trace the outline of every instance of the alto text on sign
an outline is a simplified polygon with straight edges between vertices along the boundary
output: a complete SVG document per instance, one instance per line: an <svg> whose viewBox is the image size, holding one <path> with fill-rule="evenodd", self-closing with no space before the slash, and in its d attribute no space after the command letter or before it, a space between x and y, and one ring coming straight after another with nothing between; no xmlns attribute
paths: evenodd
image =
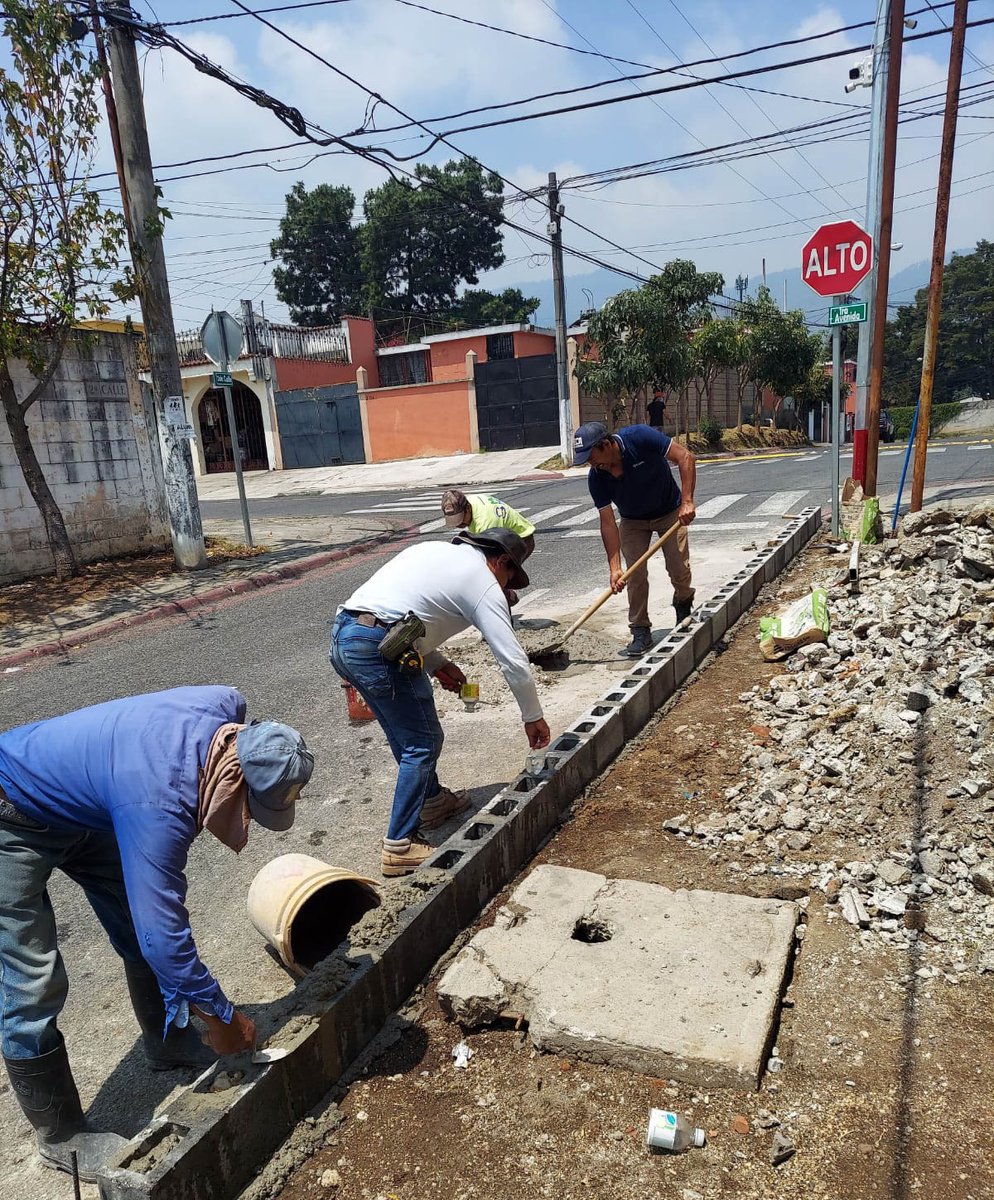
<svg viewBox="0 0 994 1200"><path fill-rule="evenodd" d="M842 221L821 226L804 245L802 253L802 277L805 283L822 296L842 295L856 288L873 267L873 239L853 221Z"/></svg>

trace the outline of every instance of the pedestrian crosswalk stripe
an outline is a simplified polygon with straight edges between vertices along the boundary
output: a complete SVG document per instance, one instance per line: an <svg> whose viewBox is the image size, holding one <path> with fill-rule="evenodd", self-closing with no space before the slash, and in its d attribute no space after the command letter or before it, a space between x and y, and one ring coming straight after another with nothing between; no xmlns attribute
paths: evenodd
<svg viewBox="0 0 994 1200"><path fill-rule="evenodd" d="M696 509L696 519L706 519L713 518L738 501L745 498L745 494L727 494L714 497L706 501Z"/></svg>
<svg viewBox="0 0 994 1200"><path fill-rule="evenodd" d="M591 506L583 510L579 513L571 517L565 519L556 523L562 526L569 527L587 524L599 519L599 510Z"/></svg>
<svg viewBox="0 0 994 1200"><path fill-rule="evenodd" d="M552 589L548 588L540 588L530 591L520 599L519 604L515 606L514 612L524 608L533 603L548 593Z"/></svg>
<svg viewBox="0 0 994 1200"><path fill-rule="evenodd" d="M542 523L565 512L569 512L577 507L576 503L571 503L551 507L543 510L529 517L530 523L537 527Z"/></svg>
<svg viewBox="0 0 994 1200"><path fill-rule="evenodd" d="M778 492L773 494L751 511L750 516L778 516L792 511L794 507L807 494L807 490L801 491Z"/></svg>
<svg viewBox="0 0 994 1200"><path fill-rule="evenodd" d="M424 534L436 531L442 529L445 525L445 518L441 518L422 524L419 528L419 532Z"/></svg>

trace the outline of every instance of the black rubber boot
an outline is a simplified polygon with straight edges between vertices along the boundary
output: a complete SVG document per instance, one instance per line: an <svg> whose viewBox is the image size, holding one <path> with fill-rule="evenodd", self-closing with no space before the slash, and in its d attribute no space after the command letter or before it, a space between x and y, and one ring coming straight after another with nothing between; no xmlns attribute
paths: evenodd
<svg viewBox="0 0 994 1200"><path fill-rule="evenodd" d="M674 600L674 604L677 626L692 614L693 606L693 598L687 600L678 602Z"/></svg>
<svg viewBox="0 0 994 1200"><path fill-rule="evenodd" d="M76 1151L79 1177L86 1182L96 1182L109 1159L127 1146L127 1139L116 1134L94 1131L86 1124L64 1043L58 1049L31 1059L4 1059L10 1082L24 1114L36 1132L38 1150L44 1165L71 1173L71 1152Z"/></svg>
<svg viewBox="0 0 994 1200"><path fill-rule="evenodd" d="M165 1007L160 988L153 972L144 961L140 963L124 963L130 999L142 1033L143 1048L149 1068L155 1072L189 1067L203 1072L217 1060L217 1056L203 1043L192 1023L181 1029L172 1024L164 1039Z"/></svg>
<svg viewBox="0 0 994 1200"><path fill-rule="evenodd" d="M651 629L647 627L636 627L631 627L632 641L620 652L620 656L636 659L641 658L652 649Z"/></svg>

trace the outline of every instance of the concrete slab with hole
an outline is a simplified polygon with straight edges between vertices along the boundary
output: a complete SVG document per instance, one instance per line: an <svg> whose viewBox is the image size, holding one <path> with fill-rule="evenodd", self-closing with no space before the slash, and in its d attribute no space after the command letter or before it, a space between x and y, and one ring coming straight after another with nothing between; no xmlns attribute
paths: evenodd
<svg viewBox="0 0 994 1200"><path fill-rule="evenodd" d="M524 1016L533 1043L545 1051L705 1086L757 1087L773 1037L781 994L792 957L798 906L788 902L697 890L681 890L542 864L517 887L492 927L479 931L448 968L439 985L439 996L457 1021L470 1028L492 1023L502 1016Z"/></svg>

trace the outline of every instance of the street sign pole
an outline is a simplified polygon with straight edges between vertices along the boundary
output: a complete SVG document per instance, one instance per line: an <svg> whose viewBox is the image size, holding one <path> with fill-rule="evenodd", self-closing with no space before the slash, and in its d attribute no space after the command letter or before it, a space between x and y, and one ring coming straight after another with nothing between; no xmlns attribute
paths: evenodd
<svg viewBox="0 0 994 1200"><path fill-rule="evenodd" d="M840 433L841 417L840 408L842 363L841 340L842 323L834 325L832 332L832 397L831 410L832 432L832 490L831 531L834 538L840 535ZM836 296L832 303L839 306L843 301L843 296Z"/></svg>
<svg viewBox="0 0 994 1200"><path fill-rule="evenodd" d="M229 382L225 382L223 389L231 445L246 546L254 546L253 541L241 462L241 450L237 433L231 386ZM232 348L229 344L227 322L223 318L228 314L213 312L207 320L214 326L214 332L220 352L220 369L230 379L229 368ZM240 350L240 346L233 348L236 357Z"/></svg>

